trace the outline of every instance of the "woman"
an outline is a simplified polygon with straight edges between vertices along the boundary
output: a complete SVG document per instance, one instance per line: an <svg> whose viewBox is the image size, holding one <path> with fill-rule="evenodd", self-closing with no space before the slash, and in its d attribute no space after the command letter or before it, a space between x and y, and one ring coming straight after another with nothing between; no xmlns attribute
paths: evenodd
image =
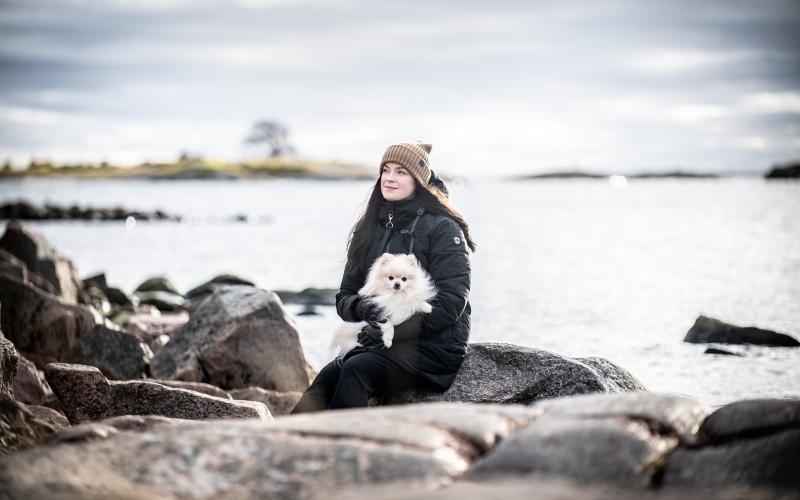
<svg viewBox="0 0 800 500"><path fill-rule="evenodd" d="M476 251L466 221L449 202L444 184L430 169L428 157L432 145L416 142L396 144L388 147L380 164L379 174L364 213L354 226L348 242L347 262L336 304L338 315L347 322L368 321L358 338L362 346L351 350L341 362L333 361L324 367L296 405L292 413L366 406L370 397L386 395L413 388L445 390L450 386L465 356L470 329L470 312L469 295L471 272L469 251ZM413 253L435 282L438 290L431 313L413 317L395 328L394 342L389 350L383 344L376 323L382 316L381 307L359 296L357 292L363 285L371 263L384 252L395 253Z"/></svg>

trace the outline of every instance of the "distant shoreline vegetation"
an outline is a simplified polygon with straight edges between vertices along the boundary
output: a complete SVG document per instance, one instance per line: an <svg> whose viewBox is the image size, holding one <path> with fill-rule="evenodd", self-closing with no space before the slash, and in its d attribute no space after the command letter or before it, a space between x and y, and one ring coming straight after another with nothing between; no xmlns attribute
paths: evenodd
<svg viewBox="0 0 800 500"><path fill-rule="evenodd" d="M712 179L729 177L742 174L698 172L675 170L660 172L647 172L628 174L614 174L573 170L560 170L536 174L527 174L507 177L507 180L523 181L528 180L567 179L603 179L614 178L637 179L672 179L677 178L700 179ZM792 162L774 165L761 176L768 179L785 178L800 178L800 160Z"/></svg>
<svg viewBox="0 0 800 500"><path fill-rule="evenodd" d="M374 168L334 161L326 162L296 159L272 158L256 161L234 162L213 161L195 158L182 158L172 163L152 163L148 162L132 167L115 166L104 162L100 164L73 164L55 165L48 161L32 161L25 170L14 170L8 162L0 171L0 178L51 177L61 177L170 180L197 179L226 180L264 178L302 178L336 180L374 179Z"/></svg>

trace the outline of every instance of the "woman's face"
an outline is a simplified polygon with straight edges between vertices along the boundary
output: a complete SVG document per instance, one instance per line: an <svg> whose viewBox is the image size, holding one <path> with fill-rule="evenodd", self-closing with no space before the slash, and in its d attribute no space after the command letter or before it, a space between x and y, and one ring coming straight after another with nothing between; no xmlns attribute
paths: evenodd
<svg viewBox="0 0 800 500"><path fill-rule="evenodd" d="M386 201L398 201L403 200L411 196L415 190L415 182L413 176L402 166L393 162L387 162L382 168L380 187L382 195Z"/></svg>

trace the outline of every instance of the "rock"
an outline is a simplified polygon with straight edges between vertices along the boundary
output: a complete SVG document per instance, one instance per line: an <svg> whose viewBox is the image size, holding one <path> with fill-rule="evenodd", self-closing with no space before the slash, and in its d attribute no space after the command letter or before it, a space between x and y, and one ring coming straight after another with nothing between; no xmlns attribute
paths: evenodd
<svg viewBox="0 0 800 500"><path fill-rule="evenodd" d="M253 287L240 285L226 285L216 290L195 312L186 325L172 334L169 342L157 352L151 362L151 370L154 377L158 378L205 382L227 389L239 388L251 385L281 391L302 391L309 386L309 366L305 360L294 320L285 312L279 298L274 293Z"/></svg>
<svg viewBox="0 0 800 500"><path fill-rule="evenodd" d="M800 341L788 335L754 327L740 327L725 323L719 320L700 315L683 340L686 342L695 343L751 344L774 346L800 346Z"/></svg>
<svg viewBox="0 0 800 500"><path fill-rule="evenodd" d="M773 433L800 427L800 399L755 399L734 402L716 410L704 420L698 432L706 443L717 444L736 439Z"/></svg>
<svg viewBox="0 0 800 500"><path fill-rule="evenodd" d="M306 288L299 292L284 290L276 291L284 304L291 303L305 305L335 305L335 296L339 289L323 288Z"/></svg>
<svg viewBox="0 0 800 500"><path fill-rule="evenodd" d="M140 304L149 304L154 306L160 310L158 311L171 311L169 312L179 311L185 308L186 304L185 300L181 295L164 291L138 291L133 294L137 297Z"/></svg>
<svg viewBox="0 0 800 500"><path fill-rule="evenodd" d="M111 304L103 291L99 288L93 285L89 285L79 292L78 297L80 303L90 305L100 312L104 316L108 316L111 312Z"/></svg>
<svg viewBox="0 0 800 500"><path fill-rule="evenodd" d="M126 415L160 415L169 417L191 419L242 418L271 419L268 409L262 404L256 402L227 400L187 390L170 388L156 383L143 381L108 381L97 368L91 366L61 363L53 363L46 366L45 372L48 382L57 396L68 419L73 424L115 416Z"/></svg>
<svg viewBox="0 0 800 500"><path fill-rule="evenodd" d="M288 415L297 403L302 395L302 392L297 391L287 392L280 392L271 390L267 390L260 387L252 386L239 389L234 389L229 392L230 396L234 399L256 401L264 403L269 408L270 412L273 416Z"/></svg>
<svg viewBox="0 0 800 500"><path fill-rule="evenodd" d="M7 223L5 232L0 240L0 247L17 257L24 263L29 271L40 275L52 284L56 294L63 300L70 303L76 303L81 286L81 282L76 269L71 261L57 254L44 238L16 221L12 220Z"/></svg>
<svg viewBox="0 0 800 500"><path fill-rule="evenodd" d="M242 285L255 286L253 282L232 274L222 274L216 276L210 280L192 289L185 294L185 297L193 300L199 297L205 298L212 293L218 287L222 285Z"/></svg>
<svg viewBox="0 0 800 500"><path fill-rule="evenodd" d="M20 355L18 359L16 378L14 380L14 398L29 405L41 405L52 393L42 371L37 368L33 362Z"/></svg>
<svg viewBox="0 0 800 500"><path fill-rule="evenodd" d="M30 412L33 417L41 421L48 423L56 429L63 429L70 426L68 419L60 412L47 406L33 405L26 405L26 409Z"/></svg>
<svg viewBox="0 0 800 500"><path fill-rule="evenodd" d="M106 296L110 304L118 306L125 309L132 309L139 303L137 299L118 288L112 287L104 287L102 289Z"/></svg>
<svg viewBox="0 0 800 500"><path fill-rule="evenodd" d="M328 498L333 491L347 496L372 485L394 484L402 488L447 484L467 469L472 462L530 419L529 413L510 406L501 407L450 404L446 405L424 405L328 412L277 418L273 424L253 420L202 422L153 428L144 433L121 432L89 441L58 444L43 449L26 451L0 459L0 480L12 497L50 497L55 492L81 497L116 497L123 493L130 498L151 497L206 498Z"/></svg>
<svg viewBox="0 0 800 500"><path fill-rule="evenodd" d="M644 386L630 373L606 360L595 358L568 358L542 350L502 343L473 343L468 346L467 356L450 388L443 392L431 392L413 391L397 395L389 399L389 403L398 404L432 401L455 401L485 403L517 403L530 404L538 400L563 396L598 392L605 393L611 392L644 391Z"/></svg>
<svg viewBox="0 0 800 500"><path fill-rule="evenodd" d="M709 347L704 352L704 354L723 355L733 356L737 356L741 357L742 355L739 353L732 352L724 349Z"/></svg>
<svg viewBox="0 0 800 500"><path fill-rule="evenodd" d="M89 286L94 286L100 289L104 289L108 286L105 273L98 273L82 280L83 286L85 288Z"/></svg>
<svg viewBox="0 0 800 500"><path fill-rule="evenodd" d="M150 342L154 339L162 335L168 336L186 324L189 320L189 314L185 311L181 311L176 313L167 313L156 316L148 314L135 314L128 317L123 323L123 328L135 335L143 342Z"/></svg>
<svg viewBox="0 0 800 500"><path fill-rule="evenodd" d="M171 281L165 277L152 277L141 283L134 291L134 292L160 291L169 292L176 295L181 295L180 293Z"/></svg>
<svg viewBox="0 0 800 500"><path fill-rule="evenodd" d="M796 162L793 164L779 165L773 166L769 172L764 177L772 179L781 178L800 178L800 163Z"/></svg>
<svg viewBox="0 0 800 500"><path fill-rule="evenodd" d="M489 455L466 473L465 478L474 481L508 476L541 475L555 475L582 482L618 484L642 488L649 487L664 457L677 445L677 438L653 433L644 422L618 417L592 418L591 419L545 415L534 420L532 424L507 438Z"/></svg>
<svg viewBox="0 0 800 500"><path fill-rule="evenodd" d="M703 447L698 449L678 449L669 456L666 462L661 488L669 488L680 486L694 488L703 487L751 486L785 489L785 493L795 497L800 488L800 430L796 427L789 430L730 441L720 445ZM776 494L773 498L793 498Z"/></svg>
<svg viewBox="0 0 800 500"><path fill-rule="evenodd" d="M0 394L15 398L15 388L14 383L18 368L18 355L12 342L6 339L1 330L0 333Z"/></svg>
<svg viewBox="0 0 800 500"><path fill-rule="evenodd" d="M102 325L97 325L88 333L80 337L72 350L64 355L60 361L95 366L108 378L117 380L137 379L147 375L149 362L153 355L148 346L140 342L137 337L122 330L115 330Z"/></svg>
<svg viewBox="0 0 800 500"><path fill-rule="evenodd" d="M259 401L255 399L234 397L233 397L227 392L215 386L208 384L197 382L190 382L173 380L157 379L149 379L146 381L156 383L170 387L190 390L209 395L224 399L247 399L253 401ZM270 410L270 412L274 417L274 414L268 404L267 406Z"/></svg>
<svg viewBox="0 0 800 500"><path fill-rule="evenodd" d="M162 220L181 221L181 216L168 215L158 210L149 212L135 211L128 210L122 207L92 207L82 208L76 205L70 206L61 206L48 203L41 208L24 201L17 201L0 205L0 219L36 220L124 220L129 217L141 220Z"/></svg>
<svg viewBox="0 0 800 500"><path fill-rule="evenodd" d="M709 407L693 399L676 395L665 395L646 392L635 392L616 394L591 394L545 400L533 406L548 417L595 418L616 417L645 422L651 430L659 434L676 436L683 444L690 445L697 443L700 426L711 412Z"/></svg>
<svg viewBox="0 0 800 500"><path fill-rule="evenodd" d="M26 405L4 394L0 394L0 456L13 451L38 445L44 442L49 435L55 432L57 428L45 421L38 419L28 410ZM5 494L5 483L0 479L0 484L3 484Z"/></svg>
<svg viewBox="0 0 800 500"><path fill-rule="evenodd" d="M94 328L97 317L87 306L68 304L30 284L9 276L0 275L0 304L2 304L2 330L20 352L40 367L48 361L56 360L75 346L79 338L87 334Z"/></svg>
<svg viewBox="0 0 800 500"><path fill-rule="evenodd" d="M177 425L193 422L192 420L178 419L152 415L141 416L137 415L123 415L125 416L112 417L93 422L84 423L61 430L49 436L48 444L59 443L70 443L87 441L97 439L105 439L122 431L135 431L140 432L162 427L173 427Z"/></svg>

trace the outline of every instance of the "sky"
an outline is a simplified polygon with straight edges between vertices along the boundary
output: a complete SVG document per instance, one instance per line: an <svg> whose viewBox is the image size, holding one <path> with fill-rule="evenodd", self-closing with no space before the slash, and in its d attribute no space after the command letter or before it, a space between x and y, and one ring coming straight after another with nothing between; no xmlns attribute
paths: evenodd
<svg viewBox="0 0 800 500"><path fill-rule="evenodd" d="M387 144L420 139L432 143L431 166L442 175L483 176L523 174L572 169L623 174L672 170L752 174L800 156L800 0L766 0L464 1L254 0L0 0L0 158L21 167L33 159L62 163L106 161L127 166L146 161L172 161L183 151L209 159L239 161L262 153L243 142L255 120L268 119L285 124L300 157L377 165Z"/></svg>

